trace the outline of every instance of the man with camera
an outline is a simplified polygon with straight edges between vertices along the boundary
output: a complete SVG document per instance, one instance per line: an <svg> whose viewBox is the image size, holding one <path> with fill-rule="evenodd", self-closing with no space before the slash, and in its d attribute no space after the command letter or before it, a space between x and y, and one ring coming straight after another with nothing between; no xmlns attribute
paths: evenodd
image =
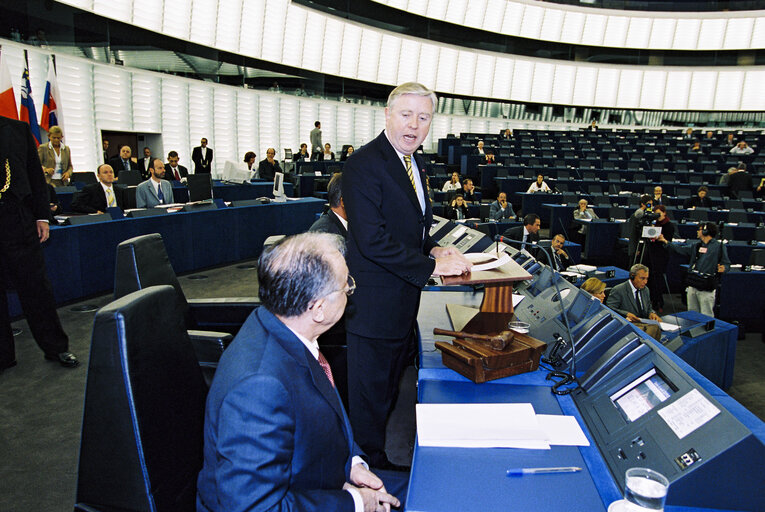
<svg viewBox="0 0 765 512"><path fill-rule="evenodd" d="M659 215L653 212L653 206L652 197L646 194L641 196L640 201L640 206L628 220L630 233L628 247L629 264L633 264L640 261L641 257L639 251L639 243L642 238L643 227L652 225L654 221L658 219Z"/></svg>
<svg viewBox="0 0 765 512"><path fill-rule="evenodd" d="M718 282L718 275L730 269L730 261L725 247L720 241L716 240L718 229L714 223L706 222L699 225L697 232L698 241L686 244L669 243L663 235L658 237L658 241L666 244L667 250L690 258L688 272L686 276L688 310L697 311L707 316L714 317L714 310L716 290Z"/></svg>

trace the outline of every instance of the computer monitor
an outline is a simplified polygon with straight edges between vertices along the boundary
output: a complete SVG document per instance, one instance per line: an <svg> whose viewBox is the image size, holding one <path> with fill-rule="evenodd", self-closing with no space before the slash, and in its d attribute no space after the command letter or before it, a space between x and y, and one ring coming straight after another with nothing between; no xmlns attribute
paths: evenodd
<svg viewBox="0 0 765 512"><path fill-rule="evenodd" d="M119 184L126 186L136 186L142 182L141 172L137 170L124 170L119 173Z"/></svg>
<svg viewBox="0 0 765 512"><path fill-rule="evenodd" d="M187 178L187 184L189 192L189 202L208 201L212 201L212 179L211 175L207 173L202 174L190 174Z"/></svg>
<svg viewBox="0 0 765 512"><path fill-rule="evenodd" d="M240 166L238 163L228 160L224 163L224 169L221 178L224 181L234 183L246 183L250 182L254 174L249 170Z"/></svg>
<svg viewBox="0 0 765 512"><path fill-rule="evenodd" d="M284 174L280 172L276 172L274 178L273 194L275 202L286 202L286 196L284 192L283 179Z"/></svg>

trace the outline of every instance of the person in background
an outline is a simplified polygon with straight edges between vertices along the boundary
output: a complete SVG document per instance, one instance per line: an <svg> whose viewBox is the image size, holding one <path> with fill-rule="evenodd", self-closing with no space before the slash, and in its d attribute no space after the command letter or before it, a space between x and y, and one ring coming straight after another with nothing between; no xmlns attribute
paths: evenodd
<svg viewBox="0 0 765 512"><path fill-rule="evenodd" d="M348 234L348 225L347 216L344 203L342 196L342 173L335 173L330 180L327 187L327 194L330 210L321 215L312 225L309 229L310 232L320 232L331 233L339 235L346 239Z"/></svg>
<svg viewBox="0 0 765 512"><path fill-rule="evenodd" d="M536 181L531 184L527 190L527 193L546 192L551 192L551 190L547 183L544 180L543 174L538 174Z"/></svg>
<svg viewBox="0 0 765 512"><path fill-rule="evenodd" d="M96 213L100 214L106 212L107 208L111 207L126 208L127 198L126 189L114 183L115 179L113 168L108 164L101 164L97 170L98 183L86 185L78 192L74 194L70 208L74 212L88 214Z"/></svg>
<svg viewBox="0 0 765 512"><path fill-rule="evenodd" d="M581 289L587 292L597 299L602 303L603 303L605 299L605 295L606 283L605 283L597 278L593 277L589 278L582 284Z"/></svg>
<svg viewBox="0 0 765 512"><path fill-rule="evenodd" d="M310 155L307 150L307 143L301 143L299 152L293 154L293 161L296 162L306 161L310 160Z"/></svg>
<svg viewBox="0 0 765 512"><path fill-rule="evenodd" d="M553 266L553 269L559 272L563 271L572 264L570 257L563 248L565 243L565 236L561 233L554 235L551 241L551 262Z"/></svg>
<svg viewBox="0 0 765 512"><path fill-rule="evenodd" d="M319 154L318 160L321 161L334 161L335 159L335 154L331 151L331 147L330 143L325 143L324 146L324 150L323 152Z"/></svg>
<svg viewBox="0 0 765 512"><path fill-rule="evenodd" d="M496 201L490 204L490 219L497 221L501 221L504 219L515 219L516 215L513 209L512 204L507 201L506 194L505 192L500 192Z"/></svg>
<svg viewBox="0 0 765 512"><path fill-rule="evenodd" d="M442 192L447 192L458 191L461 187L459 180L459 175L457 172L453 172L451 175L450 181L447 181L442 188Z"/></svg>
<svg viewBox="0 0 765 512"><path fill-rule="evenodd" d="M463 195L457 194L450 204L447 217L453 220L463 220L469 218L469 212L468 207L464 200Z"/></svg>
<svg viewBox="0 0 765 512"><path fill-rule="evenodd" d="M275 160L275 148L267 148L266 159L260 161L258 168L258 175L262 180L273 181L276 172L283 172L280 167L279 162Z"/></svg>
<svg viewBox="0 0 765 512"><path fill-rule="evenodd" d="M322 138L321 123L317 120L314 124L315 128L311 130L310 134L311 152L311 160L318 160L319 156L322 151Z"/></svg>
<svg viewBox="0 0 765 512"><path fill-rule="evenodd" d="M168 163L164 165L165 169L164 180L173 181L185 182L188 175L188 171L186 167L182 165L179 165L179 154L173 150L168 153Z"/></svg>
<svg viewBox="0 0 765 512"><path fill-rule="evenodd" d="M119 155L116 155L109 160L109 164L113 171L115 178L118 178L119 172L123 170L140 170L136 158L132 157L132 151L129 145L121 145Z"/></svg>
<svg viewBox="0 0 765 512"><path fill-rule="evenodd" d="M206 138L202 138L200 142L200 146L194 147L192 153L192 160L194 164L194 174L211 173L211 165L213 158L213 149L208 146L208 141Z"/></svg>
<svg viewBox="0 0 765 512"><path fill-rule="evenodd" d="M256 159L256 153L252 151L247 151L244 156L244 161L247 166L247 170L253 173L253 179L258 177L257 171L259 171L255 165Z"/></svg>
<svg viewBox="0 0 765 512"><path fill-rule="evenodd" d="M648 287L650 291L651 301L653 308L662 314L664 305L663 292L666 288L664 278L669 260L669 256L664 245L656 240L647 241L647 247L648 265L651 270L649 276ZM661 234L666 240L671 241L674 236L676 229L675 225L670 219L667 213L667 208L663 205L654 205L654 212L658 214L659 218L655 221L655 225L661 228Z"/></svg>
<svg viewBox="0 0 765 512"><path fill-rule="evenodd" d="M341 157L341 161L345 161L354 151L354 148L351 144L346 150Z"/></svg>
<svg viewBox="0 0 765 512"><path fill-rule="evenodd" d="M103 139L102 142L102 156L103 162L104 164L108 163L110 157L108 155L108 150L110 143L108 139Z"/></svg>
<svg viewBox="0 0 765 512"><path fill-rule="evenodd" d="M73 171L70 148L62 143L63 135L62 129L58 126L51 126L48 135L49 143L40 145L37 149L38 155L46 177L47 182L55 187L68 185L70 181Z"/></svg>
<svg viewBox="0 0 765 512"><path fill-rule="evenodd" d="M468 178L463 181L461 193L465 202L468 203L476 202L475 187L473 183L472 179Z"/></svg>
<svg viewBox="0 0 765 512"><path fill-rule="evenodd" d="M649 275L649 270L647 266L637 263L630 267L629 280L614 286L604 304L624 317L629 321L655 339L659 340L661 336L661 330L658 325L641 322L645 318L655 321L662 320L653 309L650 303L650 292L647 286Z"/></svg>
<svg viewBox="0 0 765 512"><path fill-rule="evenodd" d="M478 140L476 149L475 149L473 154L482 156L485 155L484 145L484 141L482 140Z"/></svg>
<svg viewBox="0 0 765 512"><path fill-rule="evenodd" d="M661 186L655 186L654 189L652 203L655 205L659 205L664 204L664 201L663 190Z"/></svg>
<svg viewBox="0 0 765 512"><path fill-rule="evenodd" d="M684 201L683 206L686 209L690 209L699 207L708 208L712 206L712 202L708 195L709 188L706 186L701 185L697 191L697 195L691 197Z"/></svg>

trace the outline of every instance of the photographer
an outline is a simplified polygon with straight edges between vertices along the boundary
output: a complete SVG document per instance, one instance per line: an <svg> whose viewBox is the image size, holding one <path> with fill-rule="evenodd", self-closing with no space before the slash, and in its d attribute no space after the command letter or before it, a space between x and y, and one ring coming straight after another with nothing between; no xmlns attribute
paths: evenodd
<svg viewBox="0 0 765 512"><path fill-rule="evenodd" d="M666 248L657 238L647 241L647 252L648 260L646 263L650 269L648 285L652 305L655 310L661 313L664 305L663 294L665 288L663 276L666 272L669 256ZM666 241L671 242L676 230L675 226L668 216L665 205L655 205L654 212L660 216L654 223L654 225L661 228L661 236Z"/></svg>
<svg viewBox="0 0 765 512"><path fill-rule="evenodd" d="M690 258L688 271L686 277L688 310L697 311L707 316L714 317L714 310L716 290L719 280L719 274L727 271L730 267L730 262L725 246L719 241L715 239L718 233L718 227L713 223L708 222L698 225L697 234L699 241L681 245L676 243L670 243L663 235L658 237L658 241L666 244L666 248L670 251Z"/></svg>
<svg viewBox="0 0 765 512"><path fill-rule="evenodd" d="M628 220L629 226L629 235L628 253L630 265L641 260L641 255L637 252L639 243L642 238L642 233L643 227L651 225L654 221L658 219L658 215L653 212L653 205L651 195L642 195L640 199L640 206Z"/></svg>

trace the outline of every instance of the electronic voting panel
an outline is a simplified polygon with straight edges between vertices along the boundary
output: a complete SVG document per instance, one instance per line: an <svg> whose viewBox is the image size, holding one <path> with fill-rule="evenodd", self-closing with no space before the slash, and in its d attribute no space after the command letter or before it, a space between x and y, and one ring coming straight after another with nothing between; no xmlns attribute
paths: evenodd
<svg viewBox="0 0 765 512"><path fill-rule="evenodd" d="M625 471L632 467L648 467L666 476L670 482L666 503L671 505L738 510L765 510L765 447L758 438L671 360L653 341L627 336L617 342L593 364L579 380L582 385L571 394L616 483L623 488Z"/></svg>
<svg viewBox="0 0 765 512"><path fill-rule="evenodd" d="M463 224L454 223L452 229L438 241L441 246L453 246L458 249L461 253L476 252L482 252L493 243L491 239L484 234Z"/></svg>

